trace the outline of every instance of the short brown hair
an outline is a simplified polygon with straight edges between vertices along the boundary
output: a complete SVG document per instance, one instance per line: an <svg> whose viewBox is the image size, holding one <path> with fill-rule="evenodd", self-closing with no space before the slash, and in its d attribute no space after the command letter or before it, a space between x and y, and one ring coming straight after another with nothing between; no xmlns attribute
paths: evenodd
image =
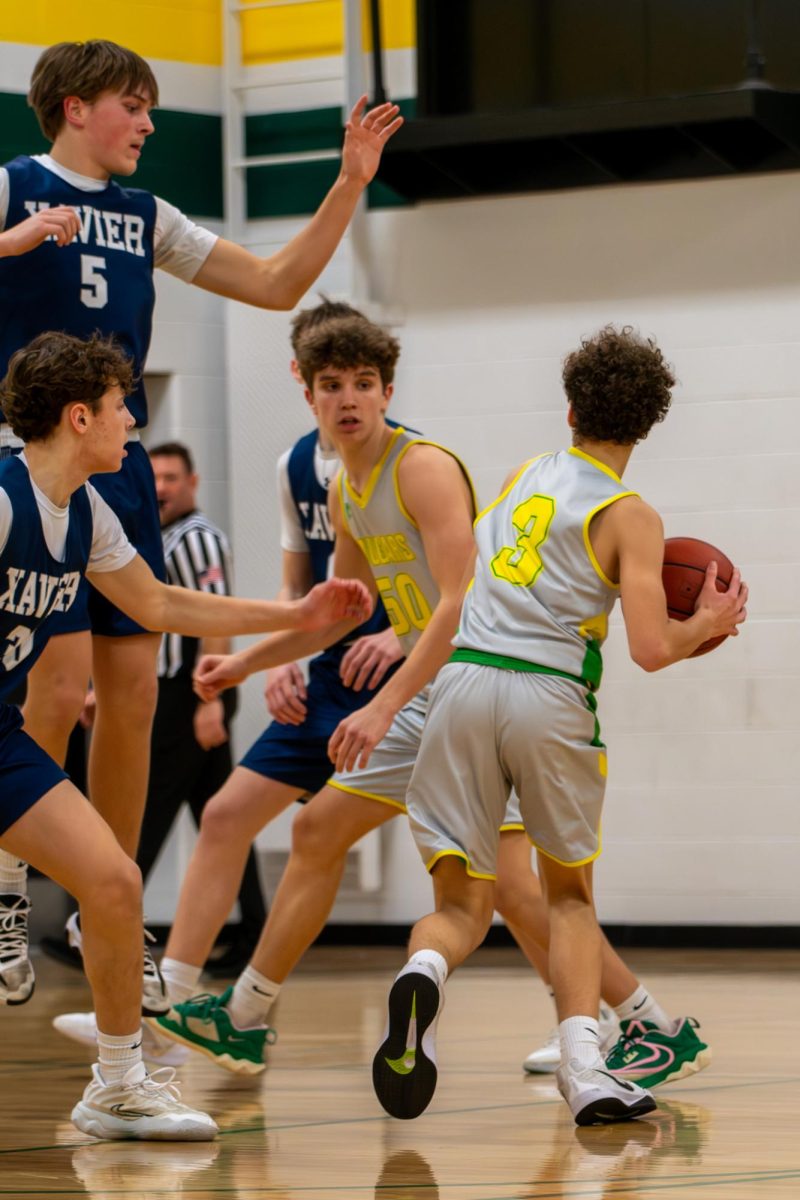
<svg viewBox="0 0 800 1200"><path fill-rule="evenodd" d="M645 438L654 424L663 420L671 404L671 390L677 380L654 340L641 337L631 325L618 329L609 324L592 337L583 340L579 349L566 356L563 368L564 389L573 411L575 437L631 445Z"/></svg>
<svg viewBox="0 0 800 1200"><path fill-rule="evenodd" d="M27 442L47 439L58 425L64 408L73 403L84 403L94 412L99 411L101 397L116 384L128 395L134 383L131 360L113 340L96 334L85 340L60 332L44 332L11 357L6 375L0 386L0 404L15 435Z"/></svg>
<svg viewBox="0 0 800 1200"><path fill-rule="evenodd" d="M48 140L55 141L64 123L63 101L72 94L90 103L105 91L129 93L144 91L155 106L158 102L158 85L149 64L135 52L107 40L93 40L85 42L62 42L49 47L40 56L34 68L27 102L35 112L43 133Z"/></svg>
<svg viewBox="0 0 800 1200"><path fill-rule="evenodd" d="M367 366L378 369L384 389L392 383L396 363L400 353L400 344L390 333L361 316L349 316L328 321L309 331L300 339L297 356L299 367L307 387L312 389L315 375L326 367L345 369Z"/></svg>
<svg viewBox="0 0 800 1200"><path fill-rule="evenodd" d="M192 475L195 473L195 465L190 451L188 447L182 443L176 441L159 444L152 448L148 449L148 454L151 460L155 457L175 457L181 459L185 467L187 474Z"/></svg>
<svg viewBox="0 0 800 1200"><path fill-rule="evenodd" d="M313 308L304 309L295 314L291 321L291 331L290 339L295 358L298 358L300 339L312 330L332 319L339 319L353 316L366 319L363 314L346 302L331 300L320 292L321 302Z"/></svg>

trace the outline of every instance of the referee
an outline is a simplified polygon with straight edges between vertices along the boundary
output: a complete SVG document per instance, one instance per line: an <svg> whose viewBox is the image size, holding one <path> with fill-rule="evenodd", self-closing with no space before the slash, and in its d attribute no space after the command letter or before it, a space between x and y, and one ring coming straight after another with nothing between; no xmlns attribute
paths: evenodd
<svg viewBox="0 0 800 1200"><path fill-rule="evenodd" d="M166 632L162 639L158 661L158 698L152 733L150 778L137 861L145 881L183 803L187 802L198 827L205 802L224 784L232 768L228 726L236 705L236 691L208 703L201 702L192 691L192 674L198 654L230 652L229 638L192 638ZM154 472L168 582L173 585L225 595L231 591L231 561L227 538L196 506L198 479L189 449L181 443L169 441L148 451ZM239 892L241 923L236 940L223 957L208 965L212 972L235 971L240 960L246 962L267 917L255 859L251 848Z"/></svg>

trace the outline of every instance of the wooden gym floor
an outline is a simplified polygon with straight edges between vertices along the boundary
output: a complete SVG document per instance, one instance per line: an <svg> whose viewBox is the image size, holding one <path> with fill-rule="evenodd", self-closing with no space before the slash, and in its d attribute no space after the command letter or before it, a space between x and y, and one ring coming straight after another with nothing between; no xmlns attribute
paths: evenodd
<svg viewBox="0 0 800 1200"><path fill-rule="evenodd" d="M369 1064L383 1028L385 993L403 957L399 949L314 951L284 990L275 1022L281 1032L267 1072L253 1081L231 1076L197 1055L179 1072L186 1100L213 1113L222 1131L214 1144L97 1143L76 1132L67 1118L86 1081L90 1052L56 1035L49 1022L59 1012L87 1007L88 991L79 973L37 957L37 990L29 1005L0 1009L3 1118L0 1133L0 1196L147 1200L170 1196L193 1200L508 1200L643 1198L669 1194L714 1200L795 1200L800 1194L800 1049L800 952L632 952L628 960L670 1013L698 1016L715 1058L705 1073L656 1091L660 1106L652 1117L623 1125L577 1131L550 1077L524 1077L520 1061L547 1034L552 1017L542 988L512 951L485 950L451 980L439 1038L440 1084L429 1111L415 1122L396 1122L383 1114L372 1094Z"/></svg>

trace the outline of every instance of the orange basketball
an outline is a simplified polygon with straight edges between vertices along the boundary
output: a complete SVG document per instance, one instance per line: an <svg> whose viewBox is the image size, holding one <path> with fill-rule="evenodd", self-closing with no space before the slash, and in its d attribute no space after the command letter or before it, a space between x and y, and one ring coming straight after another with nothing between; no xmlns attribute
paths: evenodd
<svg viewBox="0 0 800 1200"><path fill-rule="evenodd" d="M677 620L685 620L693 614L698 597L704 582L706 569L711 561L716 561L718 569L717 586L718 591L725 591L730 583L734 568L727 556L712 545L696 538L674 537L665 540L665 554L662 575L669 616ZM725 640L727 635L722 635L708 640L698 647L690 657L700 656L714 649Z"/></svg>

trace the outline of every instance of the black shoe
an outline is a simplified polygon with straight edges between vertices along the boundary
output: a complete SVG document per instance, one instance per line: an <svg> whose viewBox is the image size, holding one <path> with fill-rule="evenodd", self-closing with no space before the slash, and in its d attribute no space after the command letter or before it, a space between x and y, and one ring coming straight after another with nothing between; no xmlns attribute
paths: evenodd
<svg viewBox="0 0 800 1200"><path fill-rule="evenodd" d="M224 949L218 957L211 959L205 964L204 973L214 978L228 978L237 976L248 966L257 943L234 941Z"/></svg>
<svg viewBox="0 0 800 1200"><path fill-rule="evenodd" d="M373 1084L377 1097L386 1112L399 1119L413 1119L423 1112L432 1099L437 1084L437 1071L435 1055L435 1037L437 1020L443 1004L443 994L433 977L423 970L407 968L396 978L389 995L388 1031L373 1061Z"/></svg>
<svg viewBox="0 0 800 1200"><path fill-rule="evenodd" d="M83 960L80 950L71 946L65 936L46 936L41 939L40 947L47 956L67 965L83 971Z"/></svg>

